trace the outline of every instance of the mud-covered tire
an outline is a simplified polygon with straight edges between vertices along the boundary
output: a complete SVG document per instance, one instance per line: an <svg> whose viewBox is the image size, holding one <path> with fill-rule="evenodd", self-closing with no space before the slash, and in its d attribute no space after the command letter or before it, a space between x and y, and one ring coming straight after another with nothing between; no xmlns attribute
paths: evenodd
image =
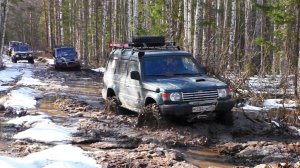
<svg viewBox="0 0 300 168"><path fill-rule="evenodd" d="M233 111L229 110L231 111L226 111L218 112L216 116L216 118L217 122L221 123L221 124L230 126L233 125L234 118L233 115Z"/></svg>
<svg viewBox="0 0 300 168"><path fill-rule="evenodd" d="M116 97L115 96L113 97L108 97L106 101L105 102L105 109L104 107L105 112L113 113L116 114L120 114L120 104Z"/></svg>
<svg viewBox="0 0 300 168"><path fill-rule="evenodd" d="M132 42L133 42L135 47L143 47L145 43L148 46L146 47L162 46L166 45L165 44L165 37L163 36L148 35L146 36L139 36L133 37Z"/></svg>
<svg viewBox="0 0 300 168"><path fill-rule="evenodd" d="M33 64L34 64L34 59L30 59L29 58L28 63Z"/></svg>
<svg viewBox="0 0 300 168"><path fill-rule="evenodd" d="M14 63L17 63L17 60L12 58L12 62Z"/></svg>
<svg viewBox="0 0 300 168"><path fill-rule="evenodd" d="M81 66L77 66L76 68L75 66L75 71L81 71Z"/></svg>
<svg viewBox="0 0 300 168"><path fill-rule="evenodd" d="M55 70L59 70L58 71L62 69L56 65L54 65Z"/></svg>
<svg viewBox="0 0 300 168"><path fill-rule="evenodd" d="M138 116L137 127L147 126L151 128L159 128L161 126L163 118L160 113L160 111L158 105L155 103L151 104L150 104L145 107L144 108L139 114Z"/></svg>

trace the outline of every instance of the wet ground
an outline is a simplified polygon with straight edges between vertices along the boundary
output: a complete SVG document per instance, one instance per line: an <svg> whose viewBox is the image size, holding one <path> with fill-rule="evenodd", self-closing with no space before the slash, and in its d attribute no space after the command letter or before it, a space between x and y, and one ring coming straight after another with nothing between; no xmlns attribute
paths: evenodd
<svg viewBox="0 0 300 168"><path fill-rule="evenodd" d="M137 119L136 114L126 111L123 115L118 115L104 111L104 101L101 97L101 74L85 69L81 71L57 71L51 66L38 62L33 70L36 78L50 85L47 86L37 86L36 88L44 92L44 98L39 101L37 109L29 111L29 115L38 112L44 112L51 116L54 122L63 125L78 127L78 131L74 136L72 144L79 146L88 152L90 156L96 159L98 163L105 167L210 167L222 167L247 166L251 167L265 163L275 164L283 162L289 165L296 167L296 163L299 162L300 148L299 136L294 135L294 132L286 127L277 127L267 120L260 114L247 113L237 108L234 109L235 122L233 126L225 126L214 121L198 122L188 124L177 121L168 121L158 129L143 127L136 127ZM47 148L54 144L47 144L23 140L19 141L15 141L12 137L15 133L23 129L14 127L5 123L10 118L0 117L0 154L11 156L24 156L29 153ZM5 95L6 94L2 94L2 99Z"/></svg>

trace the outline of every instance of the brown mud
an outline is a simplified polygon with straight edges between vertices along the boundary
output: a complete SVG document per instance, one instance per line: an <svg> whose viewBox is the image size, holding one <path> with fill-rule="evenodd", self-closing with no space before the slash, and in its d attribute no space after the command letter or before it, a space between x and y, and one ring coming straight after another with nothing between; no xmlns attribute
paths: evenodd
<svg viewBox="0 0 300 168"><path fill-rule="evenodd" d="M104 101L101 96L101 74L85 69L81 71L57 71L52 67L38 62L34 71L35 77L50 85L47 86L39 86L35 88L44 91L44 98L40 100L37 109L29 111L29 115L39 112L45 113L51 116L53 121L61 125L74 126L78 126L78 131L74 136L72 144L79 146L88 152L88 155L92 157L100 164L104 167L222 167L231 167L238 166L253 167L260 164L280 163L283 162L295 167L297 162L299 162L300 148L299 136L296 136L293 131L285 127L277 127L263 117L259 114L253 114L245 112L238 108L233 109L235 119L233 126L225 126L214 121L200 121L188 124L180 121L168 120L160 128L136 127L137 121L137 116L135 113L126 111L119 115L104 111ZM23 129L6 124L7 119L1 113L0 126L1 137L0 144L0 154L10 156L25 156L30 153L42 150L54 145L25 140L21 140L15 141L12 136Z"/></svg>

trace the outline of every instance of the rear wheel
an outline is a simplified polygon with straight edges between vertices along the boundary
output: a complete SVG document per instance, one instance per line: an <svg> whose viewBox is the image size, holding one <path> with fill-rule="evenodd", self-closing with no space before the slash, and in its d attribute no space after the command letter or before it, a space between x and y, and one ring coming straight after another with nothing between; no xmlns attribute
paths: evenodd
<svg viewBox="0 0 300 168"><path fill-rule="evenodd" d="M137 126L140 127L144 126L148 126L152 128L156 128L160 127L162 121L162 117L160 113L159 106L155 103L151 104L148 104L138 116Z"/></svg>
<svg viewBox="0 0 300 168"><path fill-rule="evenodd" d="M105 111L108 112L114 113L116 114L120 114L120 104L116 97L114 96L112 97L108 97L106 101L105 102Z"/></svg>
<svg viewBox="0 0 300 168"><path fill-rule="evenodd" d="M216 120L220 123L224 125L233 125L234 118L233 117L233 113L230 109L230 111L222 111L218 112L216 116Z"/></svg>

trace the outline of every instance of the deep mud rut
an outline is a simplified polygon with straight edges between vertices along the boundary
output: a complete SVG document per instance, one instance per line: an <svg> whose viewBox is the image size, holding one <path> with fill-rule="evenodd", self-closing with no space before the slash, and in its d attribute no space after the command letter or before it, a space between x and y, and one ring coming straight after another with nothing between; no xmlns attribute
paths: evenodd
<svg viewBox="0 0 300 168"><path fill-rule="evenodd" d="M246 166L252 167L259 164L266 163L272 163L276 165L283 162L289 165L296 167L300 159L300 144L299 137L294 136L293 132L283 128L279 128L261 119L257 116L250 115L237 108L234 109L235 122L233 126L227 126L211 121L202 121L188 124L177 120L173 121L169 120L157 129L142 127L136 127L137 117L135 113L124 111L123 114L119 115L104 111L104 101L101 97L101 74L85 69L81 71L57 71L52 67L42 63L38 62L33 70L35 77L50 85L35 87L44 92L44 98L40 100L38 108L28 112L31 114L41 111L53 117L53 121L65 126L77 126L78 130L71 143L81 147L103 167L208 167L223 167ZM1 117L0 120L1 127L0 154L11 156L25 156L30 153L42 150L48 148L54 144L47 144L25 140L15 141L12 137L15 133L26 128L16 128L10 125L5 124L8 118ZM2 93L2 98L6 95Z"/></svg>

